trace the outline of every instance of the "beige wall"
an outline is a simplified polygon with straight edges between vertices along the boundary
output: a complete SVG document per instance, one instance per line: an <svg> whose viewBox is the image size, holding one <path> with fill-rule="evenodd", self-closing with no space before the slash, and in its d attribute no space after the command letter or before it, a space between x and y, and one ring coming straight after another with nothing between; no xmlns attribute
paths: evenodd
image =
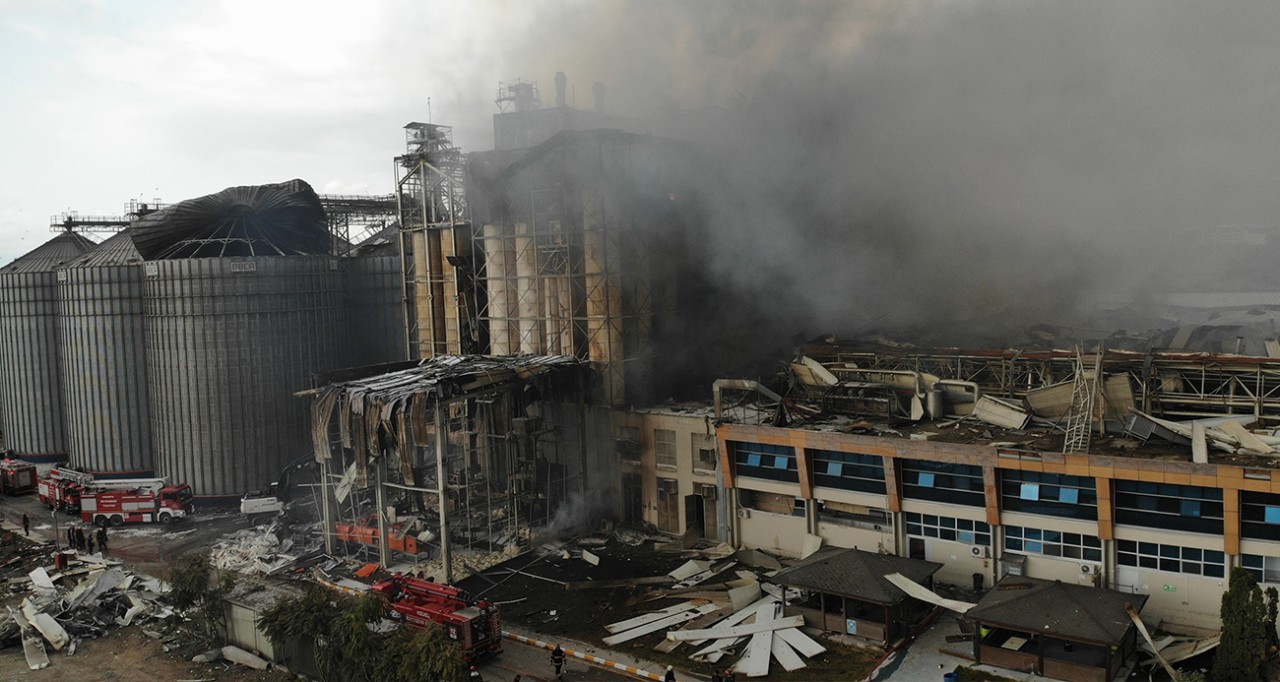
<svg viewBox="0 0 1280 682"><path fill-rule="evenodd" d="M649 523L658 526L658 478L677 480L679 498L675 532L680 533L686 531L686 496L697 493L698 484L718 486L718 471L714 468L709 470L697 467L694 446L695 440L710 439L711 447L715 447L714 432L708 416L700 414L680 414L664 412L660 410L629 410L616 412L615 423L639 428L641 441L641 459L639 463L623 461L621 465L622 471L640 473L644 481L644 519ZM676 465L658 464L655 450L654 431L659 429L675 432ZM722 487L717 492L718 524L721 528L720 539L728 539L726 509Z"/></svg>
<svg viewBox="0 0 1280 682"><path fill-rule="evenodd" d="M801 556L804 540L807 533L807 519L802 516L785 515L749 510L746 517L739 517L741 546L745 548L757 548L793 557Z"/></svg>

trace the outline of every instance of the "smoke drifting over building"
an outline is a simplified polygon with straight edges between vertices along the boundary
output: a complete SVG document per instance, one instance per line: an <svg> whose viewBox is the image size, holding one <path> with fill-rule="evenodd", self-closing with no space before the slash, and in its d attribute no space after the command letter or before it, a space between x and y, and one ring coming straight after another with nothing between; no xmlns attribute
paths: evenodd
<svg viewBox="0 0 1280 682"><path fill-rule="evenodd" d="M1280 9L1264 3L1234 5L1230 14L1195 3L947 3L771 4L661 2L562 6L544 12L529 44L511 49L524 74L566 72L580 107L587 107L586 83L607 82L610 111L652 120L654 133L711 141L728 159L703 194L712 228L706 246L708 271L762 307L767 317L842 331L878 324L933 324L1002 314L1022 323L1066 318L1145 291L1254 290L1277 284L1261 267L1278 201L1271 186L1280 158L1267 114L1280 104L1280 88L1273 76L1280 54L1271 37ZM1241 241L1266 244L1264 249L1231 246Z"/></svg>

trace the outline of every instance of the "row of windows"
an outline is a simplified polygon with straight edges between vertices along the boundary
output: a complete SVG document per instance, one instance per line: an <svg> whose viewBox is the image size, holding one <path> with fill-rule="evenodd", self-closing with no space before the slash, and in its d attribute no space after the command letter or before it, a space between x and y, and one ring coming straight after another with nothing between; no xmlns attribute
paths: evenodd
<svg viewBox="0 0 1280 682"><path fill-rule="evenodd" d="M729 441L728 443L738 474L745 476L790 482L798 482L797 460L794 448L787 446Z"/></svg>
<svg viewBox="0 0 1280 682"><path fill-rule="evenodd" d="M991 533L989 524L979 521L943 516L905 512L904 517L908 536L935 538L959 542L966 544L991 546Z"/></svg>
<svg viewBox="0 0 1280 682"><path fill-rule="evenodd" d="M1198 548L1125 540L1116 540L1117 563L1123 566L1130 566L1177 573L1181 573L1219 578L1224 577L1225 552L1216 550L1205 550Z"/></svg>
<svg viewBox="0 0 1280 682"><path fill-rule="evenodd" d="M1102 542L1100 538L1090 535L1014 526L1005 526L1005 549L1017 552L1098 562L1102 561Z"/></svg>

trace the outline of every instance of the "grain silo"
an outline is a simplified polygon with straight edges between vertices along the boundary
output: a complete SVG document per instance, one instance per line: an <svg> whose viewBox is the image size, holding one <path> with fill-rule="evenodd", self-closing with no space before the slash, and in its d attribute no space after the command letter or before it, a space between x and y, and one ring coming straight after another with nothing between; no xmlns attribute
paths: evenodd
<svg viewBox="0 0 1280 682"><path fill-rule="evenodd" d="M398 249L398 226L392 225L372 235L353 249L349 258L345 259L346 270L347 348L345 363L350 366L361 366L409 359L405 327L404 284Z"/></svg>
<svg viewBox="0 0 1280 682"><path fill-rule="evenodd" d="M217 194L182 202L135 222L132 236L144 258L144 299L153 443L157 473L191 484L197 496L207 500L230 499L273 481L283 467L311 450L307 404L293 393L311 386L311 374L340 365L337 339L342 333L342 283L338 260L328 255L329 238L319 198L307 184L298 180L274 185L231 188Z"/></svg>
<svg viewBox="0 0 1280 682"><path fill-rule="evenodd" d="M0 270L0 400L6 446L25 459L38 462L62 461L67 455L59 360L58 289L54 269L93 248L96 244L77 233L65 231Z"/></svg>
<svg viewBox="0 0 1280 682"><path fill-rule="evenodd" d="M100 474L139 477L154 475L149 419L143 305L143 262L126 229L57 270L61 333L60 342L68 454L72 465Z"/></svg>

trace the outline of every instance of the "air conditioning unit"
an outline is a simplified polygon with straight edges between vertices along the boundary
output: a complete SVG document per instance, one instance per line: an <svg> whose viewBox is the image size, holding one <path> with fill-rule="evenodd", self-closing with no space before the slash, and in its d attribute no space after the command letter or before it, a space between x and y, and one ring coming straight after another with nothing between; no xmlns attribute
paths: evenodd
<svg viewBox="0 0 1280 682"><path fill-rule="evenodd" d="M717 500L717 489L715 485L701 484L697 485L698 493L704 497L704 499L712 501Z"/></svg>
<svg viewBox="0 0 1280 682"><path fill-rule="evenodd" d="M1089 564L1082 564L1080 567L1080 572L1087 575L1090 574L1095 574L1099 573L1099 567L1095 565Z"/></svg>
<svg viewBox="0 0 1280 682"><path fill-rule="evenodd" d="M970 547L971 556L977 558L984 558L989 557L989 547L984 545L974 545Z"/></svg>
<svg viewBox="0 0 1280 682"><path fill-rule="evenodd" d="M746 519L750 518L751 512L750 508L741 507L737 509L737 514L738 518Z"/></svg>

